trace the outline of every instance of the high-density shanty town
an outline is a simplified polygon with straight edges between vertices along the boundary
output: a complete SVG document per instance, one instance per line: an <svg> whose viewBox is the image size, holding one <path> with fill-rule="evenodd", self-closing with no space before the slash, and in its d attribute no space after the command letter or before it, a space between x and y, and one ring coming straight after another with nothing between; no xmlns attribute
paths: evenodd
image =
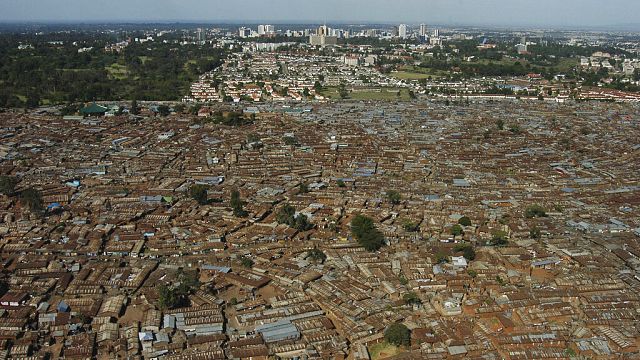
<svg viewBox="0 0 640 360"><path fill-rule="evenodd" d="M58 117L36 112L0 114L0 170L3 174L0 214L0 247L4 294L0 299L0 346L3 358L242 359L365 359L382 357L444 359L634 358L639 345L640 189L638 106L621 103L559 103L478 100L470 102L425 101L376 103L359 101L293 106L264 104L248 108L218 107L212 118L174 112L165 117L156 116L142 103L139 115Z"/></svg>
<svg viewBox="0 0 640 360"><path fill-rule="evenodd" d="M197 360L214 359L474 359L491 360L566 359L640 359L640 37L633 33L600 33L569 31L505 31L409 26L365 25L339 29L324 25L224 25L208 28L176 24L30 25L0 26L0 359L48 360L65 359Z"/></svg>

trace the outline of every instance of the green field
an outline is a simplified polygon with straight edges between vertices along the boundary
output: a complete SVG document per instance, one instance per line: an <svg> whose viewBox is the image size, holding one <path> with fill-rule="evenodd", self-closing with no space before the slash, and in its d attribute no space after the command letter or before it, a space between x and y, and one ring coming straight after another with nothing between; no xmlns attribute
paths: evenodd
<svg viewBox="0 0 640 360"><path fill-rule="evenodd" d="M429 78L436 79L442 77L448 76L450 73L446 71L414 66L402 66L400 70L391 74L391 76L401 79L408 80L417 80Z"/></svg>
<svg viewBox="0 0 640 360"><path fill-rule="evenodd" d="M395 88L391 89L381 88L379 92L374 90L364 91L354 91L350 92L348 98L344 100L383 100L391 101L395 100L406 101L410 100L411 98L407 89L397 89ZM334 100L341 100L337 87L327 87L320 93L327 98ZM400 96L396 95L399 90L400 92Z"/></svg>
<svg viewBox="0 0 640 360"><path fill-rule="evenodd" d="M105 68L109 74L110 77L120 80L126 79L129 75L129 71L127 70L126 66L120 64L114 63L110 65L105 67Z"/></svg>
<svg viewBox="0 0 640 360"><path fill-rule="evenodd" d="M425 79L430 77L430 75L422 73L411 72L403 71L397 71L399 72L395 72L391 73L392 76L399 79L406 80L416 80Z"/></svg>

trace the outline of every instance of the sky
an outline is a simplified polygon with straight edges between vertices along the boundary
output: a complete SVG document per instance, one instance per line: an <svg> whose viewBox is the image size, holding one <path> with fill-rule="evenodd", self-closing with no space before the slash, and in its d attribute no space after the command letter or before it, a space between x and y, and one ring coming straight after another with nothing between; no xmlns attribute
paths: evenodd
<svg viewBox="0 0 640 360"><path fill-rule="evenodd" d="M323 23L345 22L362 23L372 22L451 25L537 26L544 27L574 27L578 28L635 26L640 24L640 0L296 0L75 0L0 0L0 22L111 22L126 21L145 22L168 21L220 23L225 22Z"/></svg>

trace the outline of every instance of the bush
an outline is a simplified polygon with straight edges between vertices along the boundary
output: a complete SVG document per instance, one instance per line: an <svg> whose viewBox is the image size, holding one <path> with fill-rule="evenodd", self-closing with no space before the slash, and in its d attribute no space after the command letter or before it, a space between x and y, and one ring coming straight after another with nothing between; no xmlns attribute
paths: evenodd
<svg viewBox="0 0 640 360"><path fill-rule="evenodd" d="M544 208L541 206L536 204L528 207L525 211L525 215L527 218L546 217L546 212Z"/></svg>
<svg viewBox="0 0 640 360"><path fill-rule="evenodd" d="M360 245L369 251L377 251L384 245L384 236L375 226L371 218L361 215L357 215L351 222L351 229L352 233Z"/></svg>
<svg viewBox="0 0 640 360"><path fill-rule="evenodd" d="M414 292L408 292L403 295L403 299L404 303L408 305L419 304L421 303L421 301L417 294Z"/></svg>
<svg viewBox="0 0 640 360"><path fill-rule="evenodd" d="M341 188L346 186L345 182L341 179L338 179L337 182L336 181L338 187L342 187Z"/></svg>
<svg viewBox="0 0 640 360"><path fill-rule="evenodd" d="M290 136L286 136L283 138L285 145L292 146L298 146L299 144L299 143L296 137Z"/></svg>
<svg viewBox="0 0 640 360"><path fill-rule="evenodd" d="M384 333L384 337L387 342L394 345L399 346L405 345L406 346L410 345L411 333L409 329L405 325L401 323L394 323L387 328Z"/></svg>
<svg viewBox="0 0 640 360"><path fill-rule="evenodd" d="M242 257L240 261L241 261L242 266L246 268L252 268L255 263L254 262L251 258L244 256L246 257Z"/></svg>
<svg viewBox="0 0 640 360"><path fill-rule="evenodd" d="M405 220L402 225L405 231L410 232L415 232L419 230L419 224L416 223L409 220Z"/></svg>
<svg viewBox="0 0 640 360"><path fill-rule="evenodd" d="M540 239L541 237L541 231L539 228L535 227L532 227L534 228L530 229L530 233L529 231L530 237L532 239Z"/></svg>
<svg viewBox="0 0 640 360"><path fill-rule="evenodd" d="M399 192L395 190L389 190L386 192L387 198L391 203L395 205L400 203L401 199L401 196Z"/></svg>
<svg viewBox="0 0 640 360"><path fill-rule="evenodd" d="M498 246L502 246L508 244L507 235L507 233L503 231L499 230L495 232L494 232L491 240L490 245Z"/></svg>

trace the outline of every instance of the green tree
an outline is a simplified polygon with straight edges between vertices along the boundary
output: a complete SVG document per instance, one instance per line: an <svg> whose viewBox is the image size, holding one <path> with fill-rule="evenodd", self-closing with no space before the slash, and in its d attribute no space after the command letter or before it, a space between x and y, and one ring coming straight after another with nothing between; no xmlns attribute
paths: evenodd
<svg viewBox="0 0 640 360"><path fill-rule="evenodd" d="M233 211L234 216L239 217L245 217L249 214L244 210L243 205L244 207L244 203L240 198L240 194L238 190L233 190L231 194L231 196L230 205Z"/></svg>
<svg viewBox="0 0 640 360"><path fill-rule="evenodd" d="M283 136L283 140L285 144L285 145L292 146L297 146L300 144L295 136L285 136L284 138Z"/></svg>
<svg viewBox="0 0 640 360"><path fill-rule="evenodd" d="M347 89L346 90L346 85L343 83L341 83L338 87L338 92L341 99L346 99L349 95L349 93Z"/></svg>
<svg viewBox="0 0 640 360"><path fill-rule="evenodd" d="M309 222L306 215L302 214L295 215L295 208L290 205L286 204L280 208L276 214L276 221L280 224L285 224L300 231L305 231L310 230L313 226L313 224Z"/></svg>
<svg viewBox="0 0 640 360"><path fill-rule="evenodd" d="M458 221L458 224L464 226L471 226L472 224L470 218L466 216L462 216Z"/></svg>
<svg viewBox="0 0 640 360"><path fill-rule="evenodd" d="M436 256L436 263L440 264L448 262L448 256L441 251L438 251L435 256Z"/></svg>
<svg viewBox="0 0 640 360"><path fill-rule="evenodd" d="M39 191L33 188L29 188L21 192L20 196L21 202L33 212L39 214L43 212L44 210L43 202L41 194Z"/></svg>
<svg viewBox="0 0 640 360"><path fill-rule="evenodd" d="M387 328L384 333L384 338L387 342L396 346L406 346L410 345L411 336L411 332L404 324L400 323L394 323Z"/></svg>
<svg viewBox="0 0 640 360"><path fill-rule="evenodd" d="M276 221L280 224L286 224L290 226L294 222L295 208L289 204L285 204L284 206L280 208L276 214Z"/></svg>
<svg viewBox="0 0 640 360"><path fill-rule="evenodd" d="M195 200L201 205L205 205L208 204L208 194L209 186L202 184L195 184L190 187L189 192L190 196Z"/></svg>
<svg viewBox="0 0 640 360"><path fill-rule="evenodd" d="M411 305L415 304L419 304L422 302L418 296L415 292L408 292L403 295L403 300L405 304Z"/></svg>
<svg viewBox="0 0 640 360"><path fill-rule="evenodd" d="M159 116L165 117L169 115L170 114L170 110L168 106L163 104L164 105L160 105L157 107L158 113L161 115Z"/></svg>
<svg viewBox="0 0 640 360"><path fill-rule="evenodd" d="M313 261L323 263L327 258L326 254L319 249L315 248L313 249L308 251L307 254L306 258L310 259Z"/></svg>
<svg viewBox="0 0 640 360"><path fill-rule="evenodd" d="M459 244L454 247L455 252L462 252L466 260L470 261L475 259L476 255L475 251L472 245L465 243L463 244Z"/></svg>
<svg viewBox="0 0 640 360"><path fill-rule="evenodd" d="M304 183L300 183L299 186L299 193L301 194L308 193L309 191L308 185Z"/></svg>
<svg viewBox="0 0 640 360"><path fill-rule="evenodd" d="M28 95L26 101L26 107L29 108L34 108L39 106L40 104L40 96L39 94L34 92Z"/></svg>
<svg viewBox="0 0 640 360"><path fill-rule="evenodd" d="M342 188L346 186L345 182L341 179L338 179L336 182L337 186Z"/></svg>
<svg viewBox="0 0 640 360"><path fill-rule="evenodd" d="M387 198L391 203L395 205L399 204L401 200L401 196L399 192L395 190L387 190L386 194Z"/></svg>
<svg viewBox="0 0 640 360"><path fill-rule="evenodd" d="M499 231L495 231L492 235L492 238L490 242L490 245L498 246L502 246L508 244L507 235L507 233L501 230L497 230Z"/></svg>
<svg viewBox="0 0 640 360"><path fill-rule="evenodd" d="M8 176L0 176L0 193L1 193L8 196L12 196L15 192L15 188L18 182L17 178L16 177Z"/></svg>
<svg viewBox="0 0 640 360"><path fill-rule="evenodd" d="M504 120L500 119L499 118L496 122L496 125L498 130L503 130L504 128L504 124L505 126Z"/></svg>
<svg viewBox="0 0 640 360"><path fill-rule="evenodd" d="M357 215L351 222L351 230L353 235L361 246L362 246L369 251L377 251L384 245L384 236L375 226L371 218L361 215Z"/></svg>
<svg viewBox="0 0 640 360"><path fill-rule="evenodd" d="M0 280L0 296L3 296L9 290L9 286L7 282L3 280Z"/></svg>
<svg viewBox="0 0 640 360"><path fill-rule="evenodd" d="M452 226L450 230L451 233L454 237L463 235L463 231L462 227L458 224L456 224Z"/></svg>
<svg viewBox="0 0 640 360"><path fill-rule="evenodd" d="M313 224L309 222L307 216L303 214L298 214L295 218L295 222L293 227L299 231L305 231L309 230L313 228Z"/></svg>
<svg viewBox="0 0 640 360"><path fill-rule="evenodd" d="M171 289L165 285L160 285L158 289L158 294L159 296L158 301L158 305L160 309L164 310L174 308L177 304L177 300L175 292Z"/></svg>
<svg viewBox="0 0 640 360"><path fill-rule="evenodd" d="M129 112L131 113L129 114L138 115L139 113L139 109L138 104L136 99L132 100Z"/></svg>

